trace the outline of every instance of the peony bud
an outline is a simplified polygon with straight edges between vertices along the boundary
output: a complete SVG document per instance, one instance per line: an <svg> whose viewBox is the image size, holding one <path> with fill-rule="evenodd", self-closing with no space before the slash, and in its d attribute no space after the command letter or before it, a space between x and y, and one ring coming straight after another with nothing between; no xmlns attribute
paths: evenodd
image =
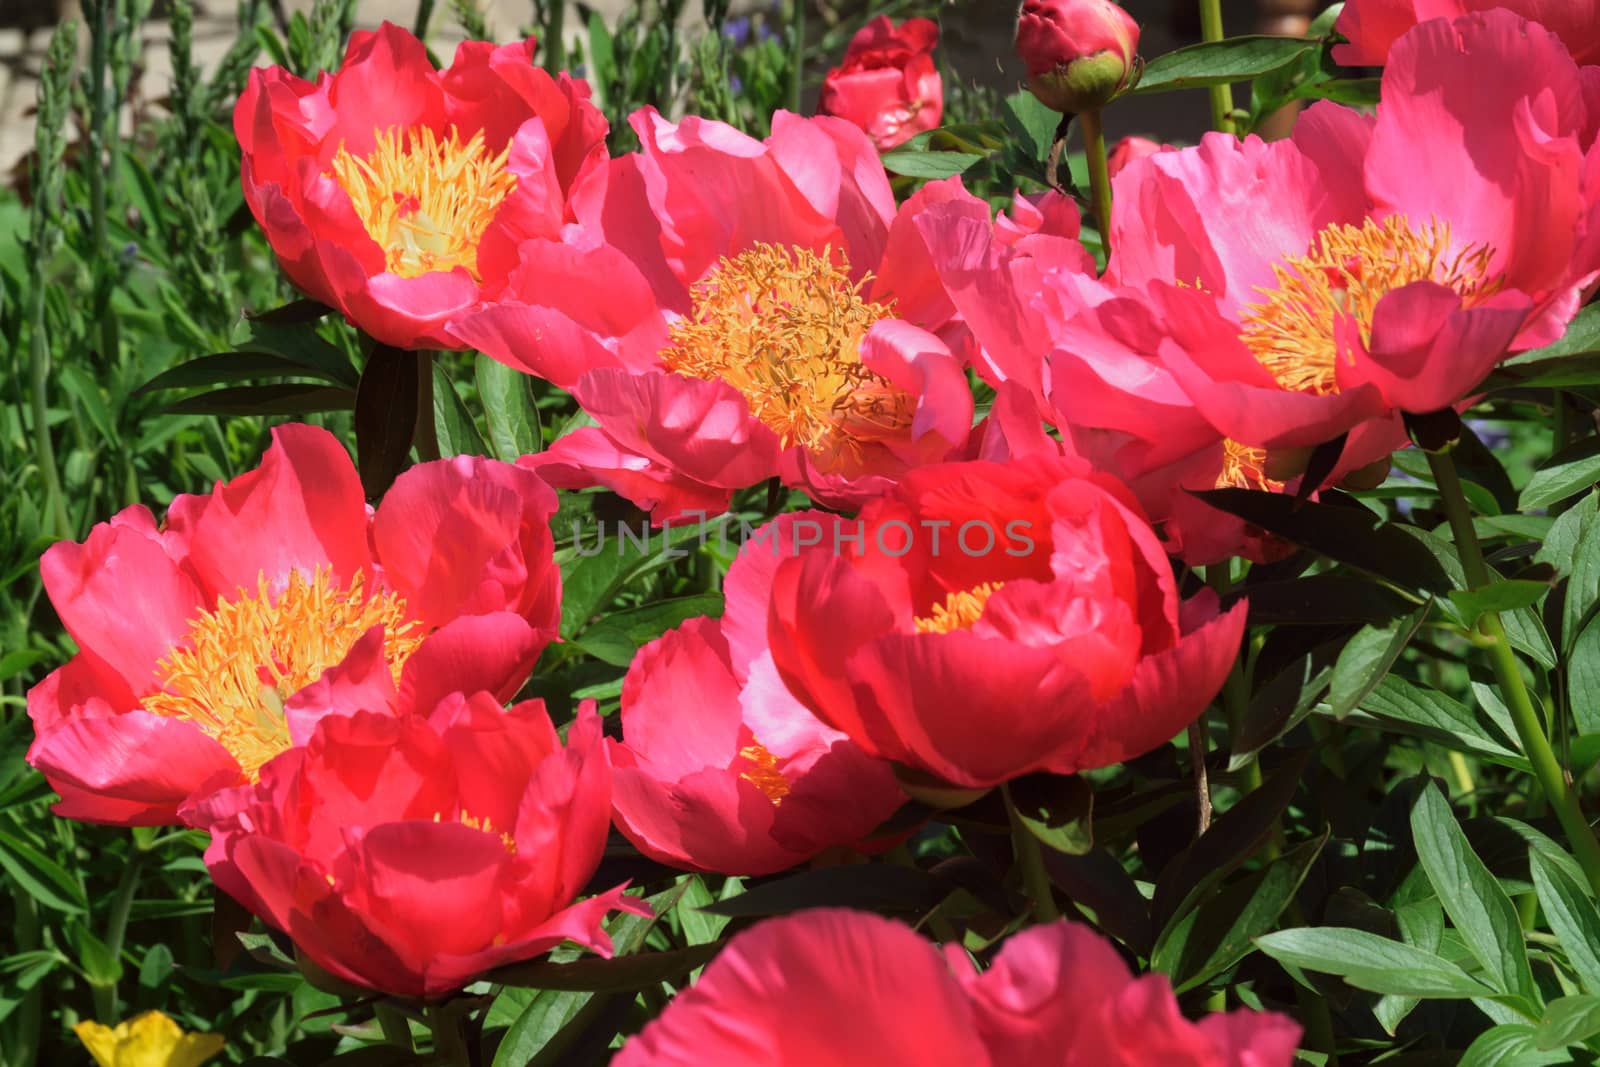
<svg viewBox="0 0 1600 1067"><path fill-rule="evenodd" d="M1111 0L1025 0L1018 15L1015 48L1027 67L1028 87L1040 101L1060 113L1074 114L1097 109L1137 82L1139 27L1130 15Z"/></svg>

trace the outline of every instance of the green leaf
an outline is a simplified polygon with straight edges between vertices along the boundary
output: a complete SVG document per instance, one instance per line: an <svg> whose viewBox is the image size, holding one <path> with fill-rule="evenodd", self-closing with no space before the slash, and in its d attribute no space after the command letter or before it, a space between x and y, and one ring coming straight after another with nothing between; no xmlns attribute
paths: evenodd
<svg viewBox="0 0 1600 1067"><path fill-rule="evenodd" d="M1081 855L1093 848L1092 816L1093 792L1087 781L1078 776L1040 773L1025 776L1008 783L1007 791L1024 826L1040 841L1052 849L1072 855Z"/></svg>
<svg viewBox="0 0 1600 1067"><path fill-rule="evenodd" d="M379 499L407 465L418 420L420 400L418 359L432 359L428 354L420 354L383 345L374 345L357 389L354 408L354 422L358 470L363 488L370 501Z"/></svg>
<svg viewBox="0 0 1600 1067"><path fill-rule="evenodd" d="M612 666L629 667L639 647L624 633L610 626L608 619L603 621L585 629L580 637L570 638L569 643L586 654Z"/></svg>
<svg viewBox="0 0 1600 1067"><path fill-rule="evenodd" d="M59 864L19 837L5 830L0 830L0 866L18 886L45 907L71 914L81 914L88 909L80 883Z"/></svg>
<svg viewBox="0 0 1600 1067"><path fill-rule="evenodd" d="M640 647L690 619L701 617L720 617L725 606L722 593L702 593L662 600L635 608L614 612L604 617L603 625L622 634L636 646Z"/></svg>
<svg viewBox="0 0 1600 1067"><path fill-rule="evenodd" d="M1038 100L1031 91L1024 89L1006 96L1004 117L1007 125L1025 144L1026 150L1034 161L1041 162L1046 159L1052 146L1062 116Z"/></svg>
<svg viewBox="0 0 1600 1067"><path fill-rule="evenodd" d="M309 384L278 384L274 385L232 387L180 399L164 406L162 411L171 414L238 416L297 416L316 412L349 411L355 403L355 394L348 389Z"/></svg>
<svg viewBox="0 0 1600 1067"><path fill-rule="evenodd" d="M754 886L739 895L700 909L708 913L731 918L776 916L814 907L846 907L888 914L908 915L925 913L940 902L952 888L944 879L918 869L880 864L856 864L813 869Z"/></svg>
<svg viewBox="0 0 1600 1067"><path fill-rule="evenodd" d="M1342 976L1355 985L1373 992L1455 999L1493 996L1493 991L1447 960L1430 952L1358 929L1338 927L1295 928L1257 937L1257 947L1276 960L1305 970Z"/></svg>
<svg viewBox="0 0 1600 1067"><path fill-rule="evenodd" d="M1522 1023L1503 1023L1483 1032L1466 1049L1457 1067L1541 1067L1572 1063L1566 1052L1542 1052L1536 1043L1534 1026Z"/></svg>
<svg viewBox="0 0 1600 1067"><path fill-rule="evenodd" d="M1421 863L1444 908L1467 947L1498 991L1524 1000L1535 1010L1542 1000L1534 982L1518 913L1503 889L1471 847L1446 800L1434 786L1423 789L1412 812L1411 823L1414 843Z"/></svg>
<svg viewBox="0 0 1600 1067"><path fill-rule="evenodd" d="M1400 527L1380 522L1379 517L1364 507L1295 500L1291 495L1238 489L1221 489L1194 493L1204 502L1329 558L1385 578L1402 587L1444 592L1452 586L1446 573L1433 553Z"/></svg>
<svg viewBox="0 0 1600 1067"><path fill-rule="evenodd" d="M1248 585L1244 590L1249 602L1250 625L1326 625L1345 622L1362 623L1381 623L1412 612L1417 604L1364 576L1341 574L1320 574L1306 577Z"/></svg>
<svg viewBox="0 0 1600 1067"><path fill-rule="evenodd" d="M1470 753L1525 772L1532 770L1525 757L1514 748L1487 717L1432 689L1422 689L1390 673L1363 701L1359 711L1347 717L1350 722L1374 721L1392 731L1424 738L1454 750Z"/></svg>
<svg viewBox="0 0 1600 1067"><path fill-rule="evenodd" d="M1356 633L1345 646L1333 668L1329 687L1328 704L1333 718L1342 719L1363 702L1381 682L1420 627L1428 612L1428 607L1423 607L1407 617L1396 619L1383 626L1369 625Z"/></svg>
<svg viewBox="0 0 1600 1067"><path fill-rule="evenodd" d="M316 333L315 328L303 323L283 323L261 318L247 319L236 327L230 340L238 351L276 355L352 388L359 384L360 374L343 351Z"/></svg>
<svg viewBox="0 0 1600 1067"><path fill-rule="evenodd" d="M634 991L681 978L710 961L722 947L721 941L681 949L601 959L588 958L569 963L539 961L502 968L494 972L494 981L501 984L548 990L579 992L611 992Z"/></svg>
<svg viewBox="0 0 1600 1067"><path fill-rule="evenodd" d="M435 360L432 367L434 424L441 456L447 458L459 455L485 455L487 450L471 417L439 361Z"/></svg>
<svg viewBox="0 0 1600 1067"><path fill-rule="evenodd" d="M1519 497L1519 510L1528 511L1543 508L1585 491L1600 478L1600 437L1588 437L1554 455L1533 474Z"/></svg>
<svg viewBox="0 0 1600 1067"><path fill-rule="evenodd" d="M267 353L243 351L234 351L203 356L179 364L155 376L135 390L135 395L166 389L190 388L258 378L316 376L337 384L349 384L341 378L320 369L308 368L290 359Z"/></svg>
<svg viewBox="0 0 1600 1067"><path fill-rule="evenodd" d="M1291 752L1285 760L1266 777L1261 786L1250 792L1211 824L1207 832L1170 860L1159 876L1151 901L1152 920L1160 930L1198 904L1223 877L1259 850L1274 833L1280 817L1294 796L1309 757L1309 749Z"/></svg>
<svg viewBox="0 0 1600 1067"><path fill-rule="evenodd" d="M1569 324L1563 336L1548 346L1521 353L1503 364L1508 367L1518 367L1540 364L1565 357L1600 352L1600 304L1591 304L1581 310Z"/></svg>
<svg viewBox="0 0 1600 1067"><path fill-rule="evenodd" d="M1573 995L1559 998L1547 1004L1535 1031L1535 1042L1540 1049L1547 1050L1583 1043L1600 1033L1600 995Z"/></svg>
<svg viewBox="0 0 1600 1067"><path fill-rule="evenodd" d="M1163 930L1152 953L1151 968L1169 974L1179 994L1196 987L1232 966L1254 949L1253 940L1270 930L1293 898L1311 866L1328 840L1328 829L1317 838L1303 843L1262 869L1250 873L1224 888Z"/></svg>
<svg viewBox="0 0 1600 1067"><path fill-rule="evenodd" d="M1244 81L1264 75L1295 62L1318 45L1318 41L1262 35L1251 35L1187 46L1157 57L1148 63L1132 95L1142 95Z"/></svg>
<svg viewBox="0 0 1600 1067"><path fill-rule="evenodd" d="M1577 542L1573 547L1562 613L1562 632L1563 646L1570 652L1574 647L1582 628L1600 603L1600 521L1590 521L1583 524Z"/></svg>
<svg viewBox="0 0 1600 1067"><path fill-rule="evenodd" d="M1552 931L1566 954L1567 960L1585 990L1600 997L1600 913L1581 885L1536 849L1530 855L1530 868L1537 896Z"/></svg>
<svg viewBox="0 0 1600 1067"><path fill-rule="evenodd" d="M1550 590L1550 584L1542 581L1503 579L1473 590L1453 590L1447 595L1467 626L1475 625L1482 615L1491 612L1508 612L1537 604Z"/></svg>
<svg viewBox="0 0 1600 1067"><path fill-rule="evenodd" d="M475 362L475 375L485 415L494 456L506 462L513 462L522 456L538 453L543 446L540 417L532 392L532 379L527 375L479 353Z"/></svg>
<svg viewBox="0 0 1600 1067"><path fill-rule="evenodd" d="M563 585L561 635L569 639L579 635L591 623L596 613L606 606L629 584L685 555L684 544L710 537L706 529L692 525L659 530L651 529L642 537L634 527L601 529L605 535L593 551L575 558L563 567ZM595 543L580 533L580 542L586 546Z"/></svg>
<svg viewBox="0 0 1600 1067"><path fill-rule="evenodd" d="M986 157L961 152L945 151L914 151L896 150L884 154L881 158L884 168L892 173L920 179L941 180L964 172Z"/></svg>

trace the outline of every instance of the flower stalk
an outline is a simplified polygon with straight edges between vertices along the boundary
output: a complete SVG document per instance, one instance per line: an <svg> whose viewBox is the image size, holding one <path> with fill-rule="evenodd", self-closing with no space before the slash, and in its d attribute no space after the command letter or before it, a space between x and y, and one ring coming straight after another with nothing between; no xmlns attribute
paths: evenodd
<svg viewBox="0 0 1600 1067"><path fill-rule="evenodd" d="M1592 889L1600 896L1600 844L1583 812L1547 737L1542 719L1524 682L1498 611L1484 612L1476 627L1488 652L1500 691L1507 705L1521 745L1541 789L1563 829ZM1481 589L1493 581L1475 533L1470 510L1449 450L1426 453L1455 541L1457 551L1469 589Z"/></svg>
<svg viewBox="0 0 1600 1067"><path fill-rule="evenodd" d="M1213 129L1231 134L1238 132L1232 116L1233 106L1232 84L1224 83L1208 87ZM1224 37L1220 0L1198 0L1203 41L1208 43L1221 41Z"/></svg>
<svg viewBox="0 0 1600 1067"><path fill-rule="evenodd" d="M1101 237L1102 247L1108 259L1111 251L1111 241L1109 232L1112 198L1105 140L1100 110L1092 109L1083 112L1077 116L1083 138L1087 159L1092 208Z"/></svg>

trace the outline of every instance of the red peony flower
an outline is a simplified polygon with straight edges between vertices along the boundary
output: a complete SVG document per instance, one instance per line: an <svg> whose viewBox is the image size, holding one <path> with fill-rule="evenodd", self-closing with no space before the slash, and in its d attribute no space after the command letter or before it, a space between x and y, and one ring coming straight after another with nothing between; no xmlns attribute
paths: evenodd
<svg viewBox="0 0 1600 1067"><path fill-rule="evenodd" d="M582 81L552 77L532 63L534 40L498 47L477 40L460 43L452 66L436 72L421 41L388 22L376 32L356 31L340 69L309 84L278 67L254 70L234 112L246 200L291 280L315 299L340 309L350 321L384 344L407 348L461 348L444 329L446 321L494 299L529 248L558 242L571 213L569 201L590 177L603 178L607 126Z"/></svg>
<svg viewBox="0 0 1600 1067"><path fill-rule="evenodd" d="M494 967L531 958L567 940L608 956L612 945L601 923L611 909L649 915L648 907L618 888L573 904L599 865L609 825L610 775L595 707L585 703L563 746L539 700L504 710L491 693L447 694L426 716L385 709L325 717L306 744L270 762L255 785L219 792L197 805L195 820L213 834L204 861L217 885L288 936L313 963L338 978L390 994L435 999L460 988Z"/></svg>
<svg viewBox="0 0 1600 1067"><path fill-rule="evenodd" d="M925 18L911 18L896 26L888 16L876 16L852 37L840 66L831 69L822 83L818 112L847 120L864 130L881 151L903 144L918 133L939 127L943 108L942 83L931 54L940 37L937 23Z"/></svg>
<svg viewBox="0 0 1600 1067"><path fill-rule="evenodd" d="M1246 618L1243 603L1221 616L1209 592L1182 604L1165 550L1122 485L1073 458L1036 454L1006 463L979 461L922 468L862 511L861 542L837 553L832 545L813 547L780 564L772 585L769 638L776 671L799 701L866 751L964 788L988 788L1037 770L1069 773L1119 762L1160 745L1189 724L1214 697L1234 660Z"/></svg>
<svg viewBox="0 0 1600 1067"><path fill-rule="evenodd" d="M1286 1067L1293 1061L1301 1029L1285 1015L1242 1010L1192 1023L1183 1017L1167 979L1156 974L1135 979L1112 946L1087 927L1062 921L1016 933L1004 943L989 970L977 974L964 951L948 947L944 955L902 923L845 909L817 909L759 924L735 937L692 988L682 993L618 1053L613 1067L687 1067L711 1062L752 1067L877 1067L884 1064L915 1064L921 1067L998 1067L1034 1063L1078 1067Z"/></svg>
<svg viewBox="0 0 1600 1067"><path fill-rule="evenodd" d="M1600 4L1593 0L1347 0L1333 28L1349 40L1333 49L1333 59L1342 65L1361 66L1385 64L1393 44L1417 23L1433 18L1449 18L1501 8L1540 24L1557 35L1579 65L1600 64Z"/></svg>
<svg viewBox="0 0 1600 1067"><path fill-rule="evenodd" d="M177 496L160 528L147 508L135 505L94 528L85 542L54 544L40 562L46 593L81 651L27 694L36 737L27 757L63 798L55 810L64 817L131 825L175 823L180 805L208 792L252 780L272 757L306 739L318 715L296 701L366 635L387 683L412 697L446 688L490 689L509 698L559 624L560 584L548 522L556 507L555 494L532 473L486 459L462 457L414 466L398 479L374 513L369 513L351 459L330 433L312 426L279 426L259 467L202 496Z"/></svg>
<svg viewBox="0 0 1600 1067"><path fill-rule="evenodd" d="M888 764L868 758L845 736L821 723L792 697L777 676L765 641L771 574L803 544L832 544L851 524L819 511L784 515L758 530L741 549L725 578L726 612L721 619L695 618L641 649L630 668L622 690L622 743L613 743L614 804L618 828L645 854L673 866L738 875L768 874L805 862L831 846L854 844L880 826L905 800Z"/></svg>
<svg viewBox="0 0 1600 1067"><path fill-rule="evenodd" d="M916 465L944 460L962 448L971 429L972 400L960 362L936 333L949 325L951 311L912 220L925 206L952 194L948 182L926 187L897 212L885 171L865 133L841 119L776 114L771 137L759 142L723 124L693 117L674 125L647 108L631 118L644 150L612 164L603 212L584 235L535 270L529 258L519 271L515 295L452 323L454 335L493 357L567 387L599 425L576 430L530 461L558 488L603 484L667 520L697 510L721 512L735 491L777 476L831 506L854 507Z"/></svg>
<svg viewBox="0 0 1600 1067"><path fill-rule="evenodd" d="M1396 44L1383 78L1383 101L1376 118L1326 102L1301 115L1292 140L1272 143L1209 134L1198 147L1152 155L1128 165L1114 182L1113 255L1106 277L1147 306L1154 329L1142 344L1218 433L1245 446L1272 450L1308 449L1377 419L1399 444L1398 414L1437 411L1466 399L1505 355L1557 339L1600 274L1600 202L1595 196L1597 112L1585 99L1586 79L1554 35L1506 11L1419 25ZM1483 71L1498 71L1487 94Z"/></svg>
<svg viewBox="0 0 1600 1067"><path fill-rule="evenodd" d="M1018 15L1015 36L1015 50L1026 66L1029 89L1049 108L1067 114L1096 109L1130 86L1138 69L1137 56L1140 32L1136 21L1113 0L1024 0Z"/></svg>

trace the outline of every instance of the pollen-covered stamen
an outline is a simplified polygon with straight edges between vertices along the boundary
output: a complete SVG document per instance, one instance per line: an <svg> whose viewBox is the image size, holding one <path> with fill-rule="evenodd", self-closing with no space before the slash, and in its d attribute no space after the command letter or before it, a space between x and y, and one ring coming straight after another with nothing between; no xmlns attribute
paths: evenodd
<svg viewBox="0 0 1600 1067"><path fill-rule="evenodd" d="M860 341L873 324L891 315L890 307L864 299L860 291L867 281L853 282L842 256L832 260L806 249L759 244L735 257L723 259L692 287L692 314L676 323L661 358L669 370L692 378L726 381L746 397L753 415L775 431L784 446L799 445L821 458L858 457L863 444L909 427L915 409L912 398L861 363Z"/></svg>
<svg viewBox="0 0 1600 1067"><path fill-rule="evenodd" d="M503 199L515 188L517 177L506 168L510 145L491 155L480 131L463 143L453 125L442 140L431 128L377 130L373 149L364 157L353 156L343 145L332 161L332 174L348 195L368 234L385 250L387 270L406 278L462 267L478 280L477 257L479 242Z"/></svg>
<svg viewBox="0 0 1600 1067"><path fill-rule="evenodd" d="M509 832L495 827L489 818L477 818L464 809L459 812L454 821L471 828L498 838L502 846L508 854L514 855L518 852L515 837ZM442 812L435 812L432 821L440 824L445 820Z"/></svg>
<svg viewBox="0 0 1600 1067"><path fill-rule="evenodd" d="M192 619L186 641L157 664L158 690L142 700L145 711L189 720L227 749L253 781L264 763L291 746L284 714L284 701L342 660L354 643L375 625L384 625L384 658L397 685L404 662L424 639L422 624L409 616L403 600L391 591L368 591L359 572L346 588L339 588L328 568L318 568L310 579L295 570L282 590L274 591L263 574L255 591L240 589L235 599L219 598L215 608Z"/></svg>
<svg viewBox="0 0 1600 1067"><path fill-rule="evenodd" d="M1223 466L1214 483L1214 488L1236 488L1257 489L1276 492L1282 490L1284 483L1268 478L1266 474L1267 454L1265 449L1243 445L1232 439L1224 439L1223 444Z"/></svg>
<svg viewBox="0 0 1600 1067"><path fill-rule="evenodd" d="M1494 250L1478 244L1454 249L1449 226L1436 220L1414 229L1403 215L1392 215L1380 222L1368 216L1360 225L1334 224L1319 232L1307 254L1273 265L1277 286L1261 290L1266 300L1246 307L1241 317L1243 340L1258 360L1285 389L1319 395L1337 392L1337 365L1341 355L1335 328L1342 319L1354 321L1363 345L1370 344L1373 316L1379 300L1390 291L1418 281L1433 281L1455 291L1469 307L1497 293L1502 281L1487 272Z"/></svg>
<svg viewBox="0 0 1600 1067"><path fill-rule="evenodd" d="M1004 586L1004 582L982 583L972 589L949 593L943 602L934 604L928 617L914 617L915 629L921 633L946 633L956 630L969 628L980 619L991 596Z"/></svg>
<svg viewBox="0 0 1600 1067"><path fill-rule="evenodd" d="M792 791L787 779L777 767L777 758L758 741L752 739L752 743L739 750L739 757L752 765L740 773L740 777L752 783L777 806L781 804L783 798Z"/></svg>

